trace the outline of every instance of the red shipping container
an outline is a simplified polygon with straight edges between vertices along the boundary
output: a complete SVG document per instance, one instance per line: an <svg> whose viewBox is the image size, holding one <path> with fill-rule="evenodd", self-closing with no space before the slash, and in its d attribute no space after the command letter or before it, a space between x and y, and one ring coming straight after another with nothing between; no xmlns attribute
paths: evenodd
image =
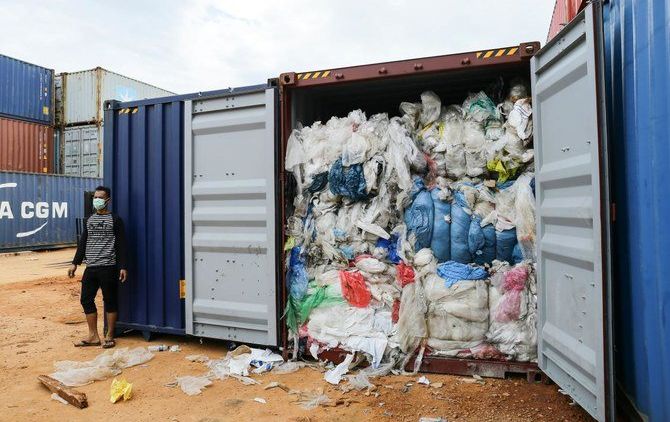
<svg viewBox="0 0 670 422"><path fill-rule="evenodd" d="M557 0L554 9L548 33L547 42L548 42L568 23L586 6L587 0Z"/></svg>
<svg viewBox="0 0 670 422"><path fill-rule="evenodd" d="M0 171L43 173L53 173L54 168L54 130L51 126L0 117Z"/></svg>

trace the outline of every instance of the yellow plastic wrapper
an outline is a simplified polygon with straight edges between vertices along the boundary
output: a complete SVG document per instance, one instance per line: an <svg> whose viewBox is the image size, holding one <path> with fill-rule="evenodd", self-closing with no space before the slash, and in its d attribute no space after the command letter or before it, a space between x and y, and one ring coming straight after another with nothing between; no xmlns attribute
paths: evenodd
<svg viewBox="0 0 670 422"><path fill-rule="evenodd" d="M110 390L110 403L117 403L122 397L124 401L129 400L132 396L132 384L123 379L118 380L115 378L112 382Z"/></svg>

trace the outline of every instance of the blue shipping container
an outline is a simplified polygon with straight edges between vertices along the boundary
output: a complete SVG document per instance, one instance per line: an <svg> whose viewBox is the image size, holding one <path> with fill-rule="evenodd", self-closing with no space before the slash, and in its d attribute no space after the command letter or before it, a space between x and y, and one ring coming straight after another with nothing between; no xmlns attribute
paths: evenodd
<svg viewBox="0 0 670 422"><path fill-rule="evenodd" d="M112 210L124 220L128 238L129 262L129 282L122 284L119 290L119 305L118 330L135 329L146 332L184 333L184 305L180 295L180 282L184 279L183 246L183 153L183 103L177 99L151 102L139 106L116 108L105 111L105 139L104 152L105 184L112 189Z"/></svg>
<svg viewBox="0 0 670 422"><path fill-rule="evenodd" d="M54 71L0 54L0 116L50 125L54 124Z"/></svg>
<svg viewBox="0 0 670 422"><path fill-rule="evenodd" d="M39 249L77 243L78 223L84 216L84 191L93 191L102 179L58 176L41 174L0 172L0 251Z"/></svg>
<svg viewBox="0 0 670 422"><path fill-rule="evenodd" d="M129 259L129 283L124 283L119 290L119 314L117 326L119 330L132 329L140 330L147 335L152 332L185 334L184 302L180 294L180 285L184 279L184 264L183 109L185 100L211 95L234 94L258 89L266 85L248 87L167 97L123 103L109 101L105 106L104 182L112 188L112 210L123 218L128 235Z"/></svg>
<svg viewBox="0 0 670 422"><path fill-rule="evenodd" d="M616 209L614 226L615 246L615 275L613 288L615 317L615 346L617 378L625 396L619 395L618 400L630 399L641 413L651 421L670 421L670 282L665 268L670 252L670 229L667 220L670 215L670 186L666 178L670 152L667 129L670 122L670 31L670 3L666 0L611 0L604 8L605 51L612 181L612 194Z"/></svg>

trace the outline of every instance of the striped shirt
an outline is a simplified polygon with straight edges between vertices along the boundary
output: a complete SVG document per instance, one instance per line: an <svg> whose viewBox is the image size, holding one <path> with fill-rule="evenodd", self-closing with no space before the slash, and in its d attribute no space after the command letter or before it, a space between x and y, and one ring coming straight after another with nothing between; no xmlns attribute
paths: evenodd
<svg viewBox="0 0 670 422"><path fill-rule="evenodd" d="M96 214L90 216L86 223L87 237L85 252L85 261L88 267L113 266L117 264L116 260L115 241L116 241L115 234L113 217L111 213L105 214Z"/></svg>

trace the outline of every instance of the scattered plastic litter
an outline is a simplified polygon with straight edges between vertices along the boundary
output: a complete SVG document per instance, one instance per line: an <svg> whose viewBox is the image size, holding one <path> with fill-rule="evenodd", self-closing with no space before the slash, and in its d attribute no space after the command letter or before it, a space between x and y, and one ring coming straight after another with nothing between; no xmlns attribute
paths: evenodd
<svg viewBox="0 0 670 422"><path fill-rule="evenodd" d="M151 352L159 352L166 351L170 348L167 345L163 344L161 345L152 345L147 347L147 349Z"/></svg>
<svg viewBox="0 0 670 422"><path fill-rule="evenodd" d="M209 362L210 358L204 355L189 355L184 358L192 362L203 363Z"/></svg>
<svg viewBox="0 0 670 422"><path fill-rule="evenodd" d="M208 376L191 376L187 375L187 376L176 377L176 381L170 385L179 386L184 393L190 396L202 394L201 393L204 389L212 384L212 382Z"/></svg>
<svg viewBox="0 0 670 422"><path fill-rule="evenodd" d="M348 354L343 361L334 368L330 370L325 373L324 378L328 383L335 385L339 384L342 378L349 370L349 366L353 360L355 354Z"/></svg>
<svg viewBox="0 0 670 422"><path fill-rule="evenodd" d="M429 386L430 384L430 382L427 377L423 376L421 376L417 381L417 383Z"/></svg>
<svg viewBox="0 0 670 422"><path fill-rule="evenodd" d="M168 350L171 352L179 352L181 351L181 347L178 345L171 345Z"/></svg>
<svg viewBox="0 0 670 422"><path fill-rule="evenodd" d="M152 359L154 355L146 349L142 347L132 349L126 348L120 348L106 351L100 354L93 360L81 362L77 361L63 361L55 362L54 365L56 371L50 376L68 386L81 386L86 385L98 380L103 380L120 374L123 369L142 364Z"/></svg>
<svg viewBox="0 0 670 422"><path fill-rule="evenodd" d="M257 397L253 399L254 401L262 404L266 404L267 402L266 400L262 398Z"/></svg>
<svg viewBox="0 0 670 422"><path fill-rule="evenodd" d="M114 378L111 384L110 391L110 402L114 403L118 402L121 398L125 401L130 400L132 396L132 390L133 384L127 382L124 378L118 379Z"/></svg>
<svg viewBox="0 0 670 422"><path fill-rule="evenodd" d="M66 405L70 405L69 404L66 400L61 397L56 393L52 393L50 397L54 400Z"/></svg>

